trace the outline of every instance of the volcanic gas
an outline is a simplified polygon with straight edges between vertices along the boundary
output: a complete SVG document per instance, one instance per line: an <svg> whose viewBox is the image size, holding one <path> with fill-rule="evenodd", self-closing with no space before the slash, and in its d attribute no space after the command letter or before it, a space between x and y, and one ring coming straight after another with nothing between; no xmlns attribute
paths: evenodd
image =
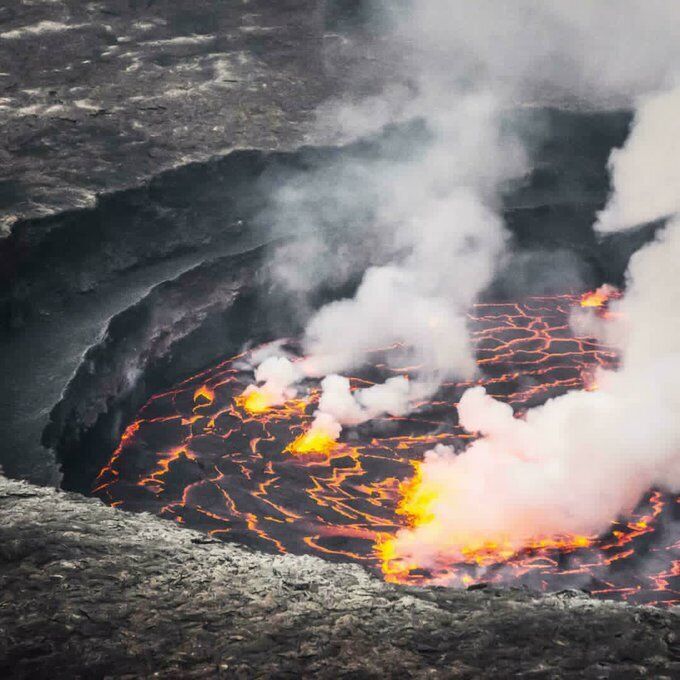
<svg viewBox="0 0 680 680"><path fill-rule="evenodd" d="M544 591L579 586L597 595L644 603L673 604L680 598L680 499L651 488L631 518L614 518L606 535L537 536L521 547L480 537L447 556L444 550L437 566L404 562L395 549L394 534L404 526L426 526L433 518L432 507L441 494L452 493L433 476L425 476L421 462L425 452L444 445L459 450L477 437L460 427L456 407L465 389L482 384L490 395L512 406L516 415L566 391L594 387L596 369L617 367L617 353L591 338L575 336L568 323L573 310L591 306L606 311L607 300L617 295L612 288L588 294L530 298L516 303L476 303L467 316L480 377L468 382L445 382L433 397L422 400L408 416L383 416L344 430L338 441L310 429L321 395L320 380L307 377L299 382L297 394L277 400L253 386L256 347L226 360L149 399L129 425L105 467L99 473L92 492L107 503L134 511L149 511L220 538L271 551L311 554L338 561L358 561L396 583L466 585L484 582L524 585ZM404 348L397 345L368 351L366 364L349 380L353 391L398 375L410 377L418 366L396 367L390 359ZM295 361L301 359L298 342L292 340L277 346Z"/></svg>

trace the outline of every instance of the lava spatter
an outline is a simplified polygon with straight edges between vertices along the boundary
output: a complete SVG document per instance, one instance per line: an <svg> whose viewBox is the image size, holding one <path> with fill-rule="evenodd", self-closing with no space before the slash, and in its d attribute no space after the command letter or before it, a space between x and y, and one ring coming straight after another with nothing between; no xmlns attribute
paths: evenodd
<svg viewBox="0 0 680 680"><path fill-rule="evenodd" d="M593 376L598 367L616 367L616 352L588 337L575 337L569 326L570 313L583 305L584 297L565 295L529 299L519 303L478 304L470 311L469 322L481 376L476 382L446 383L432 399L422 401L410 416L381 417L345 431L338 440L315 434L312 425L320 396L319 381L306 378L299 386L297 397L274 406L246 391L254 381L246 353L227 360L148 400L124 433L120 442L94 483L93 493L111 505L134 511L149 511L226 540L237 541L262 550L317 555L331 560L360 562L382 574L387 580L404 583L442 583L466 586L481 582L524 584L544 591L579 586L597 595L645 603L674 603L680 598L680 505L676 499L653 489L632 518L614 521L608 535L540 538L519 550L501 542L480 541L466 546L462 554L427 569L416 563L404 564L396 555L392 539L400 527L427 521L438 494L448 491L423 485L418 466L425 452L440 443L459 449L474 437L459 426L455 406L466 388L481 383L489 394L508 403L519 413L571 389L593 388ZM350 380L353 389L370 386L375 380L416 371L407 361L397 370L393 359L402 348L396 345L370 352L370 363ZM594 306L596 314L606 309L606 301Z"/></svg>
<svg viewBox="0 0 680 680"><path fill-rule="evenodd" d="M604 308L610 300L620 299L621 295L620 291L615 287L609 284L604 284L595 290L584 293L580 298L580 306L586 308Z"/></svg>

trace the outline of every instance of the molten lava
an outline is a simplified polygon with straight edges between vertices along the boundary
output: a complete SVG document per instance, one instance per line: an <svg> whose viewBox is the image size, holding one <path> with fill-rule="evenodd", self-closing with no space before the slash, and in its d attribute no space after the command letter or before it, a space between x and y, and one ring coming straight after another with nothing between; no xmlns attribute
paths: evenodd
<svg viewBox="0 0 680 680"><path fill-rule="evenodd" d="M439 546L443 553L449 552L446 564L464 563L483 567L506 562L519 556L521 552L559 551L566 552L589 547L597 537L575 536L535 538L529 540L520 548L501 536L496 541L485 537L472 538L468 537L462 540L450 535L451 546ZM399 485L400 498L395 513L404 516L410 527L426 527L434 523L437 517L436 507L442 497L448 493L455 493L455 489L448 489L438 479L424 476L422 463L417 461L413 463L415 475ZM411 561L406 561L397 552L395 536L386 534L377 541L376 548L386 580L393 582L409 582L409 573L419 567ZM473 580L469 574L463 574L464 580L469 583Z"/></svg>
<svg viewBox="0 0 680 680"><path fill-rule="evenodd" d="M438 485L432 480L424 481L421 462L416 460L413 464L415 471L415 475L406 481L401 483L399 488L401 496L395 513L405 516L411 524L423 525L430 523L435 517L433 507L445 489Z"/></svg>
<svg viewBox="0 0 680 680"><path fill-rule="evenodd" d="M583 586L598 595L645 603L674 603L680 596L680 505L677 498L652 490L631 519L614 521L607 536L536 537L523 546L512 546L500 537L473 537L454 545L442 563L425 568L415 560L405 564L395 552L394 537L403 526L427 525L435 517L438 498L449 491L432 479L424 479L420 463L425 452L440 443L460 450L474 437L459 426L455 407L465 389L479 383L493 396L508 403L519 413L565 391L592 386L595 369L616 367L617 357L612 350L587 337L574 337L567 322L573 310L584 305L584 298L569 295L529 299L522 303L478 304L471 311L469 321L481 377L473 382L444 384L436 395L405 417L383 417L346 430L337 442L334 433L313 427L320 394L318 380L308 378L298 385L300 397L275 406L255 388L248 353L227 360L148 400L128 427L96 481L92 492L108 503L135 511L149 511L218 537L270 551L318 555L332 560L360 562L398 583L470 585L481 582L521 584L544 590ZM350 382L354 389L418 370L405 354L400 364L404 348L396 346L371 353L371 360Z"/></svg>
<svg viewBox="0 0 680 680"><path fill-rule="evenodd" d="M271 401L266 393L256 390L246 391L241 395L235 397L235 402L237 405L248 413L253 415L265 413L272 407Z"/></svg>
<svg viewBox="0 0 680 680"><path fill-rule="evenodd" d="M302 454L317 453L326 455L332 452L337 446L337 442L326 433L322 431L316 431L310 428L310 431L304 433L297 437L285 450L295 454Z"/></svg>
<svg viewBox="0 0 680 680"><path fill-rule="evenodd" d="M208 405L212 404L215 398L215 392L206 385L202 385L194 391L194 401L197 405L202 403Z"/></svg>
<svg viewBox="0 0 680 680"><path fill-rule="evenodd" d="M582 295L580 299L580 306L587 308L603 308L611 299L618 299L621 295L618 289L608 284L605 284L596 290L588 292Z"/></svg>

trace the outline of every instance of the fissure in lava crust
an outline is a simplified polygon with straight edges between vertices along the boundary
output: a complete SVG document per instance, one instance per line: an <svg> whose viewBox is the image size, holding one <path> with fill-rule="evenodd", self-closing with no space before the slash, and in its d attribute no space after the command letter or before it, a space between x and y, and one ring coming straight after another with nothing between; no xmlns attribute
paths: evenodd
<svg viewBox="0 0 680 680"><path fill-rule="evenodd" d="M674 604L680 596L680 499L651 489L631 518L612 518L612 528L605 536L577 536L538 542L515 554L489 546L469 553L464 562L440 564L435 570L400 564L390 552L391 538L402 526L418 520L409 507L418 477L418 465L425 451L440 443L460 448L474 437L459 426L455 407L463 391L473 384L483 384L490 394L511 404L518 414L570 389L595 389L592 378L597 367L616 367L616 352L590 338L575 337L569 327L569 313L577 305L598 306L604 302L567 295L529 299L521 303L477 304L470 313L470 326L481 376L472 383L446 382L432 399L422 403L407 417L382 417L346 431L339 442L312 442L300 447L300 439L309 427L320 393L318 380L303 381L298 398L271 409L240 396L254 378L248 352L227 360L147 400L95 482L92 493L112 505L135 511L149 511L223 539L265 550L317 555L328 559L360 562L392 581L420 584L470 585L483 582L525 585L546 591L578 586L598 595L641 603ZM353 387L367 386L396 374L407 375L416 367L396 368L388 359L403 349L396 346L369 352L370 361L351 381Z"/></svg>

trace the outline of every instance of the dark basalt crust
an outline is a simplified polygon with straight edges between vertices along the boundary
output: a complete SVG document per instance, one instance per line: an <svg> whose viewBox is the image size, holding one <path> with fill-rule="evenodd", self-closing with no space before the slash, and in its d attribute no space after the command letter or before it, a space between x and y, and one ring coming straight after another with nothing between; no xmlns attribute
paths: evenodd
<svg viewBox="0 0 680 680"><path fill-rule="evenodd" d="M356 565L330 564L312 557L270 556L219 542L148 515L130 515L102 505L96 500L0 479L0 676L8 678L230 677L413 678L671 678L680 676L680 617L675 612L593 600L583 593L569 591L541 597L524 591L483 588L470 592L445 589L424 590L386 585Z"/></svg>

